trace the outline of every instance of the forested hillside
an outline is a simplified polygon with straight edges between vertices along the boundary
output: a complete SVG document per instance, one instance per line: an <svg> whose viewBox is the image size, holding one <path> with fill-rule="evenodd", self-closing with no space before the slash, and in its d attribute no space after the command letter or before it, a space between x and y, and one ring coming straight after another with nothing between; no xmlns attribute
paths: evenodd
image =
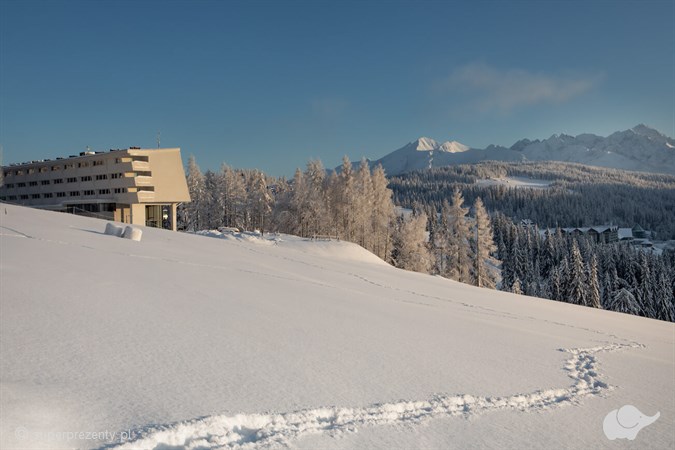
<svg viewBox="0 0 675 450"><path fill-rule="evenodd" d="M672 252L653 253L625 244L600 244L584 238L564 236L559 232L541 234L537 227L577 226L613 223L627 228L639 224L663 237L675 236L675 177L586 167L581 165L553 163L524 164L486 163L416 172L388 180L380 166L371 169L365 160L355 169L346 157L339 171L327 172L320 161L310 161L304 171L297 170L292 180L272 178L259 171L235 170L224 164L219 172L201 172L193 157L188 163L187 180L193 202L181 206L182 228L191 231L229 227L250 230L282 232L315 239L338 239L356 243L399 268L438 275L473 285L671 321L675 320L673 297L675 285L675 258ZM394 204L411 207L412 214L396 214ZM520 182L517 187L508 185L508 177L520 177L533 183ZM535 225L524 227L516 224L524 217L533 220Z"/></svg>
<svg viewBox="0 0 675 450"><path fill-rule="evenodd" d="M611 224L630 228L637 224L655 233L655 237L662 240L675 239L675 177L668 175L625 171L558 162L524 163L485 162L479 164L454 166L409 173L390 179L390 186L394 193L394 203L410 208L416 203L431 205L440 210L443 199L450 198L455 187L460 188L468 204L478 197L482 199L489 212L499 211L515 220L530 219L541 228L589 226ZM506 177L522 177L550 181L548 188L528 189L501 184L493 185L480 183L479 181Z"/></svg>

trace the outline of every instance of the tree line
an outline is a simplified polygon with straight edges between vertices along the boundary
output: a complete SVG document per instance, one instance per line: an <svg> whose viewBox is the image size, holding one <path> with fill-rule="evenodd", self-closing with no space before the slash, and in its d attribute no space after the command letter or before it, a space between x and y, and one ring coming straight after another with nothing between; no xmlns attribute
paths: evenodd
<svg viewBox="0 0 675 450"><path fill-rule="evenodd" d="M417 207L410 213L396 212L388 179L380 165L372 169L364 158L356 170L345 156L339 171L327 172L320 161L309 161L304 171L297 169L292 180L270 177L259 171L233 169L224 163L218 172L200 170L192 155L186 167L186 178L192 202L180 205L178 228L189 231L233 227L244 230L274 231L309 238L317 237L339 239L356 243L388 262L399 268L427 273L434 271L433 253L430 247L427 229L429 217L423 209ZM462 269L457 269L458 280L480 286L494 287L496 279L495 272L489 265L494 246L489 216L479 198L474 201L474 220L468 218L468 208L460 208L454 211L462 216L447 220L456 228L437 232L436 242L442 235L450 241L442 248L455 248L450 242L462 238L461 250L454 252Z"/></svg>
<svg viewBox="0 0 675 450"><path fill-rule="evenodd" d="M309 161L304 171L297 169L292 180L270 177L259 171L234 169L223 164L218 172L201 172L193 156L188 161L186 176L192 202L180 205L179 226L188 231L234 227L244 230L274 231L309 238L330 238L355 242L398 268L439 275L473 285L670 321L675 321L673 298L675 294L675 251L660 255L640 250L626 244L600 244L586 238L566 236L561 232L541 233L534 227L514 225L514 204L522 212L528 203L538 198L540 207L567 225L570 221L564 199L553 194L557 189L511 189L501 186L481 190L474 185L466 185L478 173L505 173L504 163L451 168L460 182L444 182L442 192L436 192L424 183L440 174L422 172L388 180L380 166L371 169L365 159L355 168L346 156L339 171L326 171L320 161ZM396 188L409 204L410 211L403 213L394 206ZM663 180L656 175L649 187L627 186L636 189L658 189ZM529 170L541 174L543 169L533 166ZM576 168L567 175L579 178ZM579 219L574 225L583 225L587 221ZM619 176L610 170L608 178ZM575 196L592 195L585 191ZM438 179L429 185L438 187Z"/></svg>

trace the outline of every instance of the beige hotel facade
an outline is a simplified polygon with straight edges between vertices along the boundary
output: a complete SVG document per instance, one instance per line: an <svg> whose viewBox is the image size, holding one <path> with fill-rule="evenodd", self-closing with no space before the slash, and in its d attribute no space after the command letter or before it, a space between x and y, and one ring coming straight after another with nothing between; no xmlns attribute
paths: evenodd
<svg viewBox="0 0 675 450"><path fill-rule="evenodd" d="M0 188L0 201L33 207L87 215L125 223L176 230L176 216L177 204L190 201L179 148L142 149L137 147L105 152L83 152L78 155L52 160L35 161L2 167L3 184Z"/></svg>

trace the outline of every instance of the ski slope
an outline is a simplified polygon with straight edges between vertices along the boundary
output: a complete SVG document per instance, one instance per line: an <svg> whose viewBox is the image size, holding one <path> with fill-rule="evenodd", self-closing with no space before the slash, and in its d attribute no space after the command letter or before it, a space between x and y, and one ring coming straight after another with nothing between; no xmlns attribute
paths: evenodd
<svg viewBox="0 0 675 450"><path fill-rule="evenodd" d="M103 234L107 222L1 204L0 219L0 449L104 448L109 449L209 449L289 447L306 449L399 448L674 448L675 324L472 287L441 278L397 270L354 244L333 241L315 242L284 235L263 238L215 233L195 235L145 228L140 243ZM608 441L601 426L607 413L629 403L650 416L660 411L660 419L640 432L635 441Z"/></svg>

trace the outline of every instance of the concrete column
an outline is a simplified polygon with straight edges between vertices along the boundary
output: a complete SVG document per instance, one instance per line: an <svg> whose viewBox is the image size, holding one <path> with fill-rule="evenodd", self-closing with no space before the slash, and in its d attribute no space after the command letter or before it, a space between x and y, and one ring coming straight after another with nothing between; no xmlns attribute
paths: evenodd
<svg viewBox="0 0 675 450"><path fill-rule="evenodd" d="M177 203L171 203L171 209L170 218L172 229L173 231L177 231Z"/></svg>
<svg viewBox="0 0 675 450"><path fill-rule="evenodd" d="M145 212L145 204L130 204L131 214L131 224L144 226L146 221Z"/></svg>

